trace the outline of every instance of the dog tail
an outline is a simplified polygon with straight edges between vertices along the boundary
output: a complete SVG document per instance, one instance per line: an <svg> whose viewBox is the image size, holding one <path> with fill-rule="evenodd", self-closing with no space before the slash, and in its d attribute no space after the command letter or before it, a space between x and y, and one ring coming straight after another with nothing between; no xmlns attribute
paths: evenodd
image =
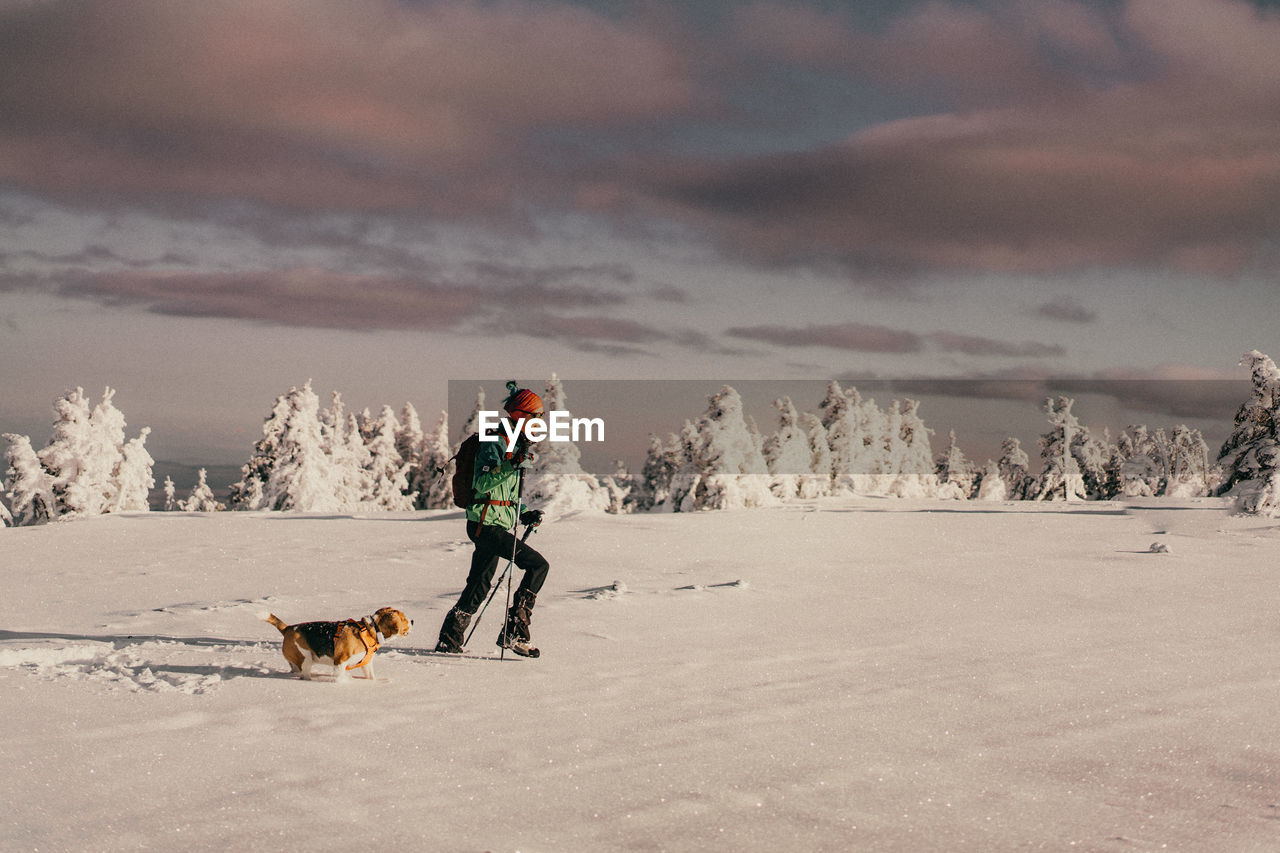
<svg viewBox="0 0 1280 853"><path fill-rule="evenodd" d="M288 628L287 624L272 613L268 613L263 617L263 620L271 624L283 633Z"/></svg>

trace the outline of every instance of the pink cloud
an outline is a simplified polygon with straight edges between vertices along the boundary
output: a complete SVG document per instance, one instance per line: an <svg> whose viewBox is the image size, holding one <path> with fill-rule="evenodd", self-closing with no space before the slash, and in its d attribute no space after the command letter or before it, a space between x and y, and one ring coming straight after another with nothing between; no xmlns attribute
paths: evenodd
<svg viewBox="0 0 1280 853"><path fill-rule="evenodd" d="M681 56L658 38L574 5L529 2L400 4L386 0L216 0L174 4L165 0L115 0L109 3L16 5L0 13L0 176L37 191L192 195L245 198L304 208L485 210L509 205L515 181L529 191L539 178L525 160L530 139L544 128L613 129L686 113L701 101Z"/></svg>
<svg viewBox="0 0 1280 853"><path fill-rule="evenodd" d="M776 263L838 260L861 277L895 275L930 269L1040 273L1095 267L1149 267L1228 277L1244 271L1273 240L1280 213L1280 131L1270 119L1280 107L1280 15L1259 12L1240 0L1179 0L1168 7L1150 0L1127 4L1124 17L1090 10L1078 4L1046 0L984 9L931 1L877 33L861 32L831 16L772 4L744 13L743 38L749 46L770 45L796 61L819 62L792 43L804 43L826 61L919 87L928 79L941 79L955 110L883 123L824 147L730 161L694 161L644 172L656 209L691 222L752 259ZM1127 61L1120 56L1119 42L1142 46ZM805 33L821 30L822 37L810 42Z"/></svg>

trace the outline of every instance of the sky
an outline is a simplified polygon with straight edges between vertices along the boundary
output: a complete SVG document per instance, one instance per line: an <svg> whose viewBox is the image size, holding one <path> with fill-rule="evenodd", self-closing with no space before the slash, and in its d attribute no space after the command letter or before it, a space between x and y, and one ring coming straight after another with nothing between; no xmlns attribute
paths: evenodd
<svg viewBox="0 0 1280 853"><path fill-rule="evenodd" d="M1024 413L1035 418L1047 390L1081 390L1080 419L1229 425L1244 351L1280 352L1280 291L1280 3L1239 0L899 0L752 2L396 2L392 0L0 0L0 430L47 437L55 397L80 385L96 400L109 384L133 431L148 425L153 457L205 464L243 463L276 396L310 379L322 397L337 389L350 407L414 404L427 420L447 404L449 380L560 376L574 406L574 380L706 380L708 391L735 380L912 380L929 425L964 424L978 458ZM653 429L676 430L690 412L685 402Z"/></svg>

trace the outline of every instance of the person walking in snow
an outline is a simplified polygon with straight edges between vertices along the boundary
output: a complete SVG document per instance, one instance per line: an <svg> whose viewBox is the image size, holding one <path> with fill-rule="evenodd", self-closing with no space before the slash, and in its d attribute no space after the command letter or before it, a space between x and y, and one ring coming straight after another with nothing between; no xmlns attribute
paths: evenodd
<svg viewBox="0 0 1280 853"><path fill-rule="evenodd" d="M468 537L475 545L466 585L457 603L448 613L441 628L436 651L452 653L462 653L466 630L489 591L499 560L515 558L515 563L524 573L497 641L498 645L524 656L536 657L539 651L530 644L531 612L548 573L549 564L543 556L525 542L517 542L514 534L517 520L530 528L538 527L544 514L539 510L530 510L520 503L519 492L522 473L536 461L527 433L527 425L544 415L543 403L537 393L508 384L510 395L504 403L508 435L518 435L513 449L508 453L503 441L480 441L475 452L472 483L475 498L466 511Z"/></svg>

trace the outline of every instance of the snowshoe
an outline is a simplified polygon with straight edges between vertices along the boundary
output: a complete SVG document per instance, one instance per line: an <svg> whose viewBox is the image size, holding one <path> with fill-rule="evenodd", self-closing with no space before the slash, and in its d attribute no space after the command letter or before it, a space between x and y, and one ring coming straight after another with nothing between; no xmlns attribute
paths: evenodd
<svg viewBox="0 0 1280 853"><path fill-rule="evenodd" d="M517 655L534 658L540 655L539 650L531 645L530 626L532 609L536 600L535 594L523 589L516 593L515 600L508 613L506 621L497 641L499 647L512 650Z"/></svg>
<svg viewBox="0 0 1280 853"><path fill-rule="evenodd" d="M473 614L466 613L455 607L449 611L442 626L436 648L436 652L453 653L462 653L466 630L471 621Z"/></svg>

